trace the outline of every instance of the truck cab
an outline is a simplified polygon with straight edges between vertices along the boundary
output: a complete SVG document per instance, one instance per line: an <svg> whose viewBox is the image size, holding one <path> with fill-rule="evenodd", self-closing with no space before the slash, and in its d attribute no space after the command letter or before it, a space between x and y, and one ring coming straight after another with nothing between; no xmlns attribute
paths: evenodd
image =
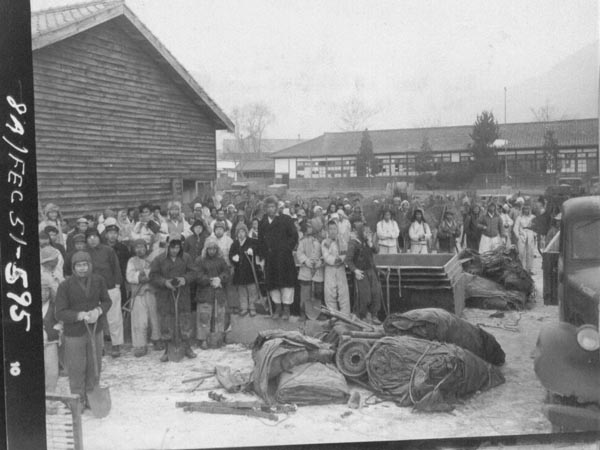
<svg viewBox="0 0 600 450"><path fill-rule="evenodd" d="M558 297L559 313L558 322L546 325L541 330L536 346L534 367L536 375L548 392L547 404L543 408L555 431L562 432L600 430L600 339L599 335L600 307L600 195L569 199L563 204L560 231L554 239L559 251L558 263Z"/></svg>

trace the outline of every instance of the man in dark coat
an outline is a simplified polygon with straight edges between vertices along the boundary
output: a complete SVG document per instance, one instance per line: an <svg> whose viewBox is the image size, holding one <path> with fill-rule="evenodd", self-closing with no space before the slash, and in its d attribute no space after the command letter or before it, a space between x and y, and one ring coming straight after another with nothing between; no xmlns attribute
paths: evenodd
<svg viewBox="0 0 600 450"><path fill-rule="evenodd" d="M100 243L100 236L98 230L93 228L86 231L87 250L91 257L93 273L101 276L105 281L112 304L111 308L106 314L111 342L111 356L116 357L120 356L120 347L124 342L123 320L121 306L122 301L120 287L123 282L122 273L117 255L111 247Z"/></svg>
<svg viewBox="0 0 600 450"><path fill-rule="evenodd" d="M294 288L297 276L296 267L293 255L293 250L298 243L298 235L291 217L277 214L277 202L274 197L270 197L265 200L266 213L259 224L258 253L260 258L264 261L266 285L272 299L276 306L273 317L281 317L283 304L283 320L289 320L290 306L293 302L294 296Z"/></svg>
<svg viewBox="0 0 600 450"><path fill-rule="evenodd" d="M191 348L190 341L192 333L192 323L189 285L196 277L190 256L183 251L183 243L181 239L171 238L166 251L155 258L151 264L149 277L151 282L157 290L156 295L157 307L162 340L166 343L165 353L160 358L161 362L168 362L168 347L171 341L175 339L175 299L177 299L178 307L178 326L185 350L185 356L193 359L196 355Z"/></svg>
<svg viewBox="0 0 600 450"><path fill-rule="evenodd" d="M111 307L111 301L104 278L94 273L92 261L89 253L81 251L74 254L72 258L72 266L73 276L69 277L59 285L55 301L55 311L56 319L64 323L65 359L68 371L70 390L72 394L78 394L82 403L86 405L86 393L94 389L99 383L99 375L95 374L91 343L92 336L86 329L86 323L91 331L96 323L96 332L94 336L96 347L96 361L100 372L102 357L102 350L103 344L102 333L104 321L99 319L108 312Z"/></svg>
<svg viewBox="0 0 600 450"><path fill-rule="evenodd" d="M378 246L373 240L372 234L368 228L364 226L363 219L356 217L352 223L355 234L349 243L345 263L354 275L358 293L358 297L354 306L355 312L359 318L377 325L381 323L377 316L381 307L382 295L381 285L376 270L373 255L378 252Z"/></svg>

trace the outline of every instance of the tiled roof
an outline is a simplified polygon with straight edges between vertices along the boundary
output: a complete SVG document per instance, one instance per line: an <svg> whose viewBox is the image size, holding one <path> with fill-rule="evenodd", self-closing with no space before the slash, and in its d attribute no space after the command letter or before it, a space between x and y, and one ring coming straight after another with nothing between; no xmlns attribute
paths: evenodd
<svg viewBox="0 0 600 450"><path fill-rule="evenodd" d="M100 0L89 2L79 3L61 7L37 11L32 11L31 16L32 37L34 40L38 37L71 25L82 20L95 16L99 13L108 11L117 7L122 6L122 2L118 0L114 1Z"/></svg>
<svg viewBox="0 0 600 450"><path fill-rule="evenodd" d="M275 168L275 161L272 159L262 159L260 160L254 160L246 161L240 164L236 167L236 171L241 172L274 172Z"/></svg>
<svg viewBox="0 0 600 450"><path fill-rule="evenodd" d="M163 65L178 85L184 85L190 93L190 97L199 105L205 108L217 122L230 131L234 131L234 125L228 117L198 84L195 80L125 4L123 0L95 0L61 7L32 12L31 16L32 38L32 46L35 51L75 35L110 20L119 18L121 24L126 24L127 31L135 34L137 40L143 43L144 48L152 57Z"/></svg>
<svg viewBox="0 0 600 450"><path fill-rule="evenodd" d="M465 150L472 141L470 135L473 125L463 126L385 130L369 130L375 154L385 154L418 152L426 136L432 149L437 152ZM543 123L535 122L500 125L500 138L508 141L507 147L514 149L538 148L542 145L545 128L552 128L560 146L568 147L581 146L598 146L598 119L575 120L555 121ZM362 131L355 132L340 132L326 133L318 137L293 146L270 155L273 158L338 156L356 154L360 146Z"/></svg>
<svg viewBox="0 0 600 450"><path fill-rule="evenodd" d="M264 153L272 153L289 147L305 141L301 139L261 139L261 151ZM223 153L235 153L239 152L239 145L237 139L223 139ZM244 141L247 146L251 146L252 144L249 139L244 139Z"/></svg>

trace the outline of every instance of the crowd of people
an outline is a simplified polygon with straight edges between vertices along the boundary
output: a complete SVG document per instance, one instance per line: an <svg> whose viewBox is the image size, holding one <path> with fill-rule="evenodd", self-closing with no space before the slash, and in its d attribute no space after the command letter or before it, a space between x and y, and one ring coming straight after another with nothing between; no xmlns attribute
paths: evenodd
<svg viewBox="0 0 600 450"><path fill-rule="evenodd" d="M289 320L296 287L299 286L300 314L304 318L306 302L316 300L331 308L379 325L382 291L374 259L375 254L456 252L466 247L482 253L504 245L516 244L524 267L531 272L536 236L532 229L531 205L521 197L509 199L499 207L494 203L482 206L466 199L461 208L462 216L457 218L451 207L446 209L435 226L427 222L421 204L396 197L378 203L380 217L376 223L368 223L363 214L361 199L335 198L324 208L319 201L285 201L270 197L259 201L254 195L242 203L221 205L219 196L202 203L196 202L186 215L179 201L170 201L164 214L160 207L149 204L117 211L108 209L98 216L88 215L77 218L72 229L55 204L45 205L39 227L47 391L55 391L60 366L67 372L72 393L79 394L85 404L85 394L99 383L93 368L91 344L95 340L100 365L105 339L110 341L110 356L120 357L124 338L123 310L130 312L132 345L135 357L144 357L149 349L164 350L161 361L168 361L168 351L178 329L186 358L194 358L196 354L192 347L207 348L208 333L227 331L231 326L231 315L255 317L262 302L261 284L274 307L272 317ZM347 270L355 293L351 306Z"/></svg>

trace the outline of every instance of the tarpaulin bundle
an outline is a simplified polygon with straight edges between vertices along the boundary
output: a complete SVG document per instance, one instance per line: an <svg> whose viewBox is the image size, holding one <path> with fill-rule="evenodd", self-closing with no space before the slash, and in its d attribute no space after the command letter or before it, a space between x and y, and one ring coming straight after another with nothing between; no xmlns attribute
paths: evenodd
<svg viewBox="0 0 600 450"><path fill-rule="evenodd" d="M519 310L524 309L527 301L527 294L517 290L510 290L505 288L500 284L492 280L480 276L468 274L464 274L465 280L465 296L467 300L467 306L472 307L477 307L485 309L500 309L502 310L515 309Z"/></svg>
<svg viewBox="0 0 600 450"><path fill-rule="evenodd" d="M481 255L475 251L466 249L460 255L460 259L471 259L462 267L468 272L475 275L480 275L498 283L508 290L514 290L522 292L529 296L535 293L535 284L530 274L523 268L518 256L517 250L513 247L500 246L496 249L485 253Z"/></svg>
<svg viewBox="0 0 600 450"><path fill-rule="evenodd" d="M374 390L384 396L393 398L401 407L414 405L415 409L423 411L447 411L453 409L452 402L457 399L480 390L486 390L504 383L504 378L499 368L485 361L467 350L453 344L434 342L407 336L389 336L381 339L374 344L367 358L367 368L369 383Z"/></svg>
<svg viewBox="0 0 600 450"><path fill-rule="evenodd" d="M349 397L349 388L343 375L333 365L315 362L311 363L307 363L296 366L289 372L281 373L277 390L275 396L276 402L286 404L291 403L299 405L307 405L341 403L346 403Z"/></svg>
<svg viewBox="0 0 600 450"><path fill-rule="evenodd" d="M334 353L329 344L324 343L316 339L305 336L296 331L269 330L260 332L254 344L252 355L254 362L254 369L251 377L254 390L264 401L270 404L275 403L275 397L280 375L284 372L289 372L295 366L309 362L320 362L329 363L333 361Z"/></svg>
<svg viewBox="0 0 600 450"><path fill-rule="evenodd" d="M386 335L408 335L423 339L451 343L470 351L477 356L494 365L505 364L505 354L497 340L488 332L445 310L437 308L414 309L404 313L394 313L388 316L383 324Z"/></svg>

